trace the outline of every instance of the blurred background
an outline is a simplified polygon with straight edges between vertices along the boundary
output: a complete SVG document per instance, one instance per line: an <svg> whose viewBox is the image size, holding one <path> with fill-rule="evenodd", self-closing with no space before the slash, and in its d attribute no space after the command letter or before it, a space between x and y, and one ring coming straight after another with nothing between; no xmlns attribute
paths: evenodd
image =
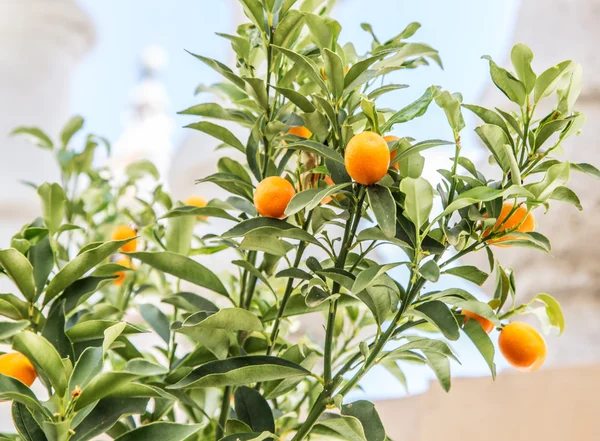
<svg viewBox="0 0 600 441"><path fill-rule="evenodd" d="M236 26L246 20L235 0L127 0L0 0L0 217L0 239L3 248L15 231L38 214L37 195L19 180L39 182L57 180L58 173L46 152L8 137L10 130L19 125L38 126L55 136L72 113L85 117L87 130L110 139L114 147L110 161L116 169L141 158L157 162L166 185L178 200L197 193L208 199L219 195L214 186L197 188L193 181L214 171L219 154L216 140L181 127L193 121L175 112L216 98L206 93L194 95L197 86L218 82L218 74L186 53L184 49L228 63L234 60L228 43L214 32L235 33ZM463 364L453 366L457 379L449 396L443 393L426 370L407 368L408 392L386 371L376 369L361 383L363 391L354 395L375 400L393 440L478 440L555 440L600 439L600 429L592 417L600 391L600 291L600 252L595 242L600 212L600 194L597 181L574 175L572 188L580 195L585 213L564 205L536 218L541 232L552 236L555 258L523 251L506 251L499 257L515 268L519 294L524 300L544 291L558 297L566 311L567 331L561 339L548 335L549 359L544 369L534 374L515 374L497 357L500 374L495 384L489 377L486 365L469 342L455 346ZM368 51L371 38L359 25L367 21L384 40L415 20L424 25L412 40L425 42L439 50L445 69L432 66L389 76L412 87L385 96L379 106L400 108L414 100L432 83L463 94L464 102L492 107L504 101L490 86L487 62L479 57L489 55L500 64L506 64L511 45L521 41L532 47L538 71L567 58L583 64L585 85L577 108L589 117L584 133L566 146L568 158L599 164L600 60L596 53L600 38L600 0L454 0L339 0L333 16L343 25L341 42L353 41L359 54ZM452 135L442 112L433 105L424 117L397 127L397 136L450 139ZM471 130L480 122L467 118L468 129L463 132L463 144L477 162L487 160ZM450 151L439 150L427 156L427 176L435 179L435 170L446 163ZM0 407L0 431L11 427L7 405ZM387 250L381 247L380 260L394 260ZM486 285L478 295L484 296L494 288ZM470 263L486 265L485 255ZM218 221L205 227L219 231Z"/></svg>

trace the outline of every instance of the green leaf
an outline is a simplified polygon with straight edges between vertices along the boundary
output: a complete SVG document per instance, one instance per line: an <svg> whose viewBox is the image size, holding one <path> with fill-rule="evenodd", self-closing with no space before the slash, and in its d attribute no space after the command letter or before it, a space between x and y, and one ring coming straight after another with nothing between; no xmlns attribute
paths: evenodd
<svg viewBox="0 0 600 441"><path fill-rule="evenodd" d="M335 150L318 142L310 140L305 140L297 142L281 147L294 150L306 151L334 161L343 165L344 161L343 157Z"/></svg>
<svg viewBox="0 0 600 441"><path fill-rule="evenodd" d="M212 302L197 294L189 292L180 292L165 298L161 302L173 305L188 312L193 312L204 311L215 312L220 309Z"/></svg>
<svg viewBox="0 0 600 441"><path fill-rule="evenodd" d="M437 94L435 98L436 104L444 110L448 121L454 133L458 133L466 126L462 114L461 109L462 97L458 94L450 94L447 90Z"/></svg>
<svg viewBox="0 0 600 441"><path fill-rule="evenodd" d="M195 217L188 216L184 217L176 217L168 219L165 240L165 244L167 251L181 255L186 256L190 254L192 240L196 221Z"/></svg>
<svg viewBox="0 0 600 441"><path fill-rule="evenodd" d="M88 320L79 322L67 330L66 333L69 338L73 343L97 340L103 338L105 331L115 325L123 323L125 326L121 332L127 335L144 333L149 332L144 329L128 323L111 320Z"/></svg>
<svg viewBox="0 0 600 441"><path fill-rule="evenodd" d="M534 56L532 50L526 45L522 43L518 43L511 49L511 60L512 62L518 77L524 85L526 93L529 94L533 91L536 83L536 75L533 71L531 66Z"/></svg>
<svg viewBox="0 0 600 441"><path fill-rule="evenodd" d="M382 86L374 90L369 93L368 98L370 100L376 100L376 99L384 94L397 90L403 89L408 87L408 85L402 84L389 84Z"/></svg>
<svg viewBox="0 0 600 441"><path fill-rule="evenodd" d="M368 185L367 192L369 203L375 215L378 224L381 230L388 239L394 237L396 230L396 205L389 188L378 185L374 185L369 187Z"/></svg>
<svg viewBox="0 0 600 441"><path fill-rule="evenodd" d="M299 345L294 345L286 350L280 357L295 363L308 370L312 370L317 362L318 356L316 352L314 352L307 348ZM273 399L294 390L302 380L302 378L289 378L291 379L286 379L267 382L263 384L264 397L267 399Z"/></svg>
<svg viewBox="0 0 600 441"><path fill-rule="evenodd" d="M488 57L482 57L488 59L490 68L490 73L493 81L500 90L512 101L520 106L521 106L525 103L526 93L524 84L516 78L508 71L500 67Z"/></svg>
<svg viewBox="0 0 600 441"><path fill-rule="evenodd" d="M540 74L535 83L534 96L534 101L535 103L554 92L560 81L563 76L574 69L576 65L572 61L568 60L560 63L548 69L541 74Z"/></svg>
<svg viewBox="0 0 600 441"><path fill-rule="evenodd" d="M119 249L123 245L136 238L128 238L128 239L117 241L109 241L88 249L76 257L64 266L54 277L47 286L44 301L45 305L87 272Z"/></svg>
<svg viewBox="0 0 600 441"><path fill-rule="evenodd" d="M47 438L36 420L33 416L31 411L22 403L14 401L11 407L12 418L15 427L20 436L26 441L47 441Z"/></svg>
<svg viewBox="0 0 600 441"><path fill-rule="evenodd" d="M149 424L141 426L118 437L115 441L183 441L204 428L204 425L187 425L169 422L154 422Z"/></svg>
<svg viewBox="0 0 600 441"><path fill-rule="evenodd" d="M430 104L436 97L440 90L439 86L430 86L419 99L405 107L391 116L386 123L382 125L381 132L384 133L390 131L395 124L407 122L423 115L427 110Z"/></svg>
<svg viewBox="0 0 600 441"><path fill-rule="evenodd" d="M325 18L315 14L306 13L304 16L306 23L310 30L310 37L321 50L332 46L333 36L331 29L328 25Z"/></svg>
<svg viewBox="0 0 600 441"><path fill-rule="evenodd" d="M325 73L329 87L335 100L339 100L342 96L344 91L344 67L341 57L327 48L324 48L323 55L325 63Z"/></svg>
<svg viewBox="0 0 600 441"><path fill-rule="evenodd" d="M164 252L143 252L129 253L128 255L141 261L160 271L165 272L174 276L210 290L229 298L228 292L218 277L211 271L199 263L187 257L166 251Z"/></svg>
<svg viewBox="0 0 600 441"><path fill-rule="evenodd" d="M377 278L386 273L390 270L398 266L403 265L409 262L396 262L398 263L393 263L381 265L374 265L360 272L357 277L352 287L352 292L356 294L368 288L374 284Z"/></svg>
<svg viewBox="0 0 600 441"><path fill-rule="evenodd" d="M173 385L166 388L170 389L237 386L248 385L252 383L298 377L304 377L311 372L294 363L277 357L267 356L242 356L207 363L195 369L187 377Z"/></svg>
<svg viewBox="0 0 600 441"><path fill-rule="evenodd" d="M54 183L45 183L39 186L37 191L42 203L42 216L45 225L48 229L51 235L55 233L60 226L65 215L66 203L66 197L61 185Z"/></svg>
<svg viewBox="0 0 600 441"><path fill-rule="evenodd" d="M433 203L433 189L430 183L426 180L422 178L412 179L414 178L404 178L400 184L400 191L406 195L405 202L405 214L408 219L412 221L418 230L427 221L432 209Z"/></svg>
<svg viewBox="0 0 600 441"><path fill-rule="evenodd" d="M26 299L32 301L36 299L36 289L32 265L25 256L13 248L7 248L9 249L0 250L0 264L4 269L6 273L17 286L17 287Z"/></svg>
<svg viewBox="0 0 600 441"><path fill-rule="evenodd" d="M513 185L503 190L499 190L488 187L478 187L472 188L462 193L444 210L443 215L447 215L455 211L476 203L479 202L485 202L500 198L504 198L508 196L521 196L531 198L533 199L533 195L526 189L524 187Z"/></svg>
<svg viewBox="0 0 600 441"><path fill-rule="evenodd" d="M227 129L223 127L213 123L205 121L194 123L184 127L197 130L205 133L235 148L244 154L245 148L243 144L237 139L237 137Z"/></svg>
<svg viewBox="0 0 600 441"><path fill-rule="evenodd" d="M280 87L274 87L277 91L287 98L290 101L304 112L311 113L315 111L315 107L305 96L298 92L292 89Z"/></svg>
<svg viewBox="0 0 600 441"><path fill-rule="evenodd" d="M170 340L170 322L166 315L158 308L151 304L141 304L139 308L140 313L144 319L160 337L165 343L169 344Z"/></svg>
<svg viewBox="0 0 600 441"><path fill-rule="evenodd" d="M132 180L136 180L141 179L148 175L152 177L156 180L160 178L158 170L155 165L151 162L147 160L139 160L128 165L125 171L126 175Z"/></svg>
<svg viewBox="0 0 600 441"><path fill-rule="evenodd" d="M464 331L474 344L483 357L490 369L493 379L496 375L496 367L494 362L495 348L488 335L483 329L480 323L475 320L470 318L467 321L463 327Z"/></svg>
<svg viewBox="0 0 600 441"><path fill-rule="evenodd" d="M75 411L82 409L92 403L108 396L109 394L135 379L139 378L141 375L135 373L120 371L116 371L112 372L104 372L94 377L84 389L83 387L81 394L76 402L75 407Z"/></svg>
<svg viewBox="0 0 600 441"><path fill-rule="evenodd" d="M37 293L41 293L45 286L46 281L54 266L54 258L48 235L47 235L35 245L30 247L28 254L30 263L33 267L33 274Z"/></svg>
<svg viewBox="0 0 600 441"><path fill-rule="evenodd" d="M451 340L456 340L460 337L458 324L454 316L446 304L438 300L431 300L433 301L428 301L416 307L414 311L419 316L425 319L439 329L445 337Z"/></svg>
<svg viewBox="0 0 600 441"><path fill-rule="evenodd" d="M489 275L481 270L474 266L467 265L463 266L451 268L443 272L443 274L447 274L463 278L472 282L480 286L484 284L487 279Z"/></svg>
<svg viewBox="0 0 600 441"><path fill-rule="evenodd" d="M440 274L440 270L438 264L433 260L429 260L419 268L419 273L427 280L435 283L439 280Z"/></svg>
<svg viewBox="0 0 600 441"><path fill-rule="evenodd" d="M75 364L73 371L71 374L68 385L68 390L70 394L77 387L84 389L90 382L94 378L102 372L104 357L103 347L89 347L84 350Z"/></svg>
<svg viewBox="0 0 600 441"><path fill-rule="evenodd" d="M363 428L365 435L366 441L385 441L386 437L385 429L373 403L365 400L360 400L343 406L341 411L342 415L351 416L359 420Z"/></svg>
<svg viewBox="0 0 600 441"><path fill-rule="evenodd" d="M356 418L352 416L346 416L329 413L324 413L319 420L318 420L314 430L317 434L324 427L327 431L324 433L328 433L339 439L346 441L367 441L363 427L360 421Z"/></svg>
<svg viewBox="0 0 600 441"><path fill-rule="evenodd" d="M234 396L234 403L237 418L249 425L253 431L258 432L267 431L273 433L275 432L275 424L270 406L260 393L254 389L244 386L242 386L236 389Z"/></svg>
<svg viewBox="0 0 600 441"><path fill-rule="evenodd" d="M161 218L166 219L188 216L197 217L211 217L225 219L233 221L238 221L238 219L228 213L222 208L211 206L202 207L186 206L181 206L172 209Z"/></svg>
<svg viewBox="0 0 600 441"><path fill-rule="evenodd" d="M5 400L10 400L21 403L38 413L47 417L47 418L51 418L51 414L38 400L33 391L18 379L0 374L0 399Z"/></svg>
<svg viewBox="0 0 600 441"><path fill-rule="evenodd" d="M13 336L22 330L27 328L30 324L29 320L20 320L13 322L0 322L0 340L5 340Z"/></svg>
<svg viewBox="0 0 600 441"><path fill-rule="evenodd" d="M94 439L108 431L120 420L125 417L136 414L143 414L146 410L148 402L148 398L106 398L101 400L96 404L91 412L79 423L75 429L75 433L68 441L86 441Z"/></svg>
<svg viewBox="0 0 600 441"><path fill-rule="evenodd" d="M41 148L52 150L53 148L53 143L46 133L45 133L40 129L36 127L18 127L11 132L10 136L18 135L22 135L35 145Z"/></svg>
<svg viewBox="0 0 600 441"><path fill-rule="evenodd" d="M510 133L508 128L505 122L502 117L492 110L480 106L468 104L462 104L463 107L469 110L474 113L487 124L495 125L500 127L504 131L508 137L510 142Z"/></svg>
<svg viewBox="0 0 600 441"><path fill-rule="evenodd" d="M428 140L417 143L413 145L409 148L397 154L397 155L391 163L393 164L409 156L423 151L431 148L443 145L454 145L454 143L442 140L435 139L433 140Z"/></svg>
<svg viewBox="0 0 600 441"><path fill-rule="evenodd" d="M322 78L318 68L314 62L308 58L300 54L293 51L276 45L270 46L280 52L288 58L295 64L299 66L319 87L322 91L327 92L327 87L325 83ZM309 20L308 16L306 16L305 19Z"/></svg>
<svg viewBox="0 0 600 441"><path fill-rule="evenodd" d="M244 8L245 15L253 21L259 29L264 30L265 22L263 6L261 4L259 0L240 0Z"/></svg>
<svg viewBox="0 0 600 441"><path fill-rule="evenodd" d="M269 98L266 90L264 81L261 78L243 77L243 79L247 84L245 89L249 95L255 99L258 105L259 105L265 110L269 108Z"/></svg>
<svg viewBox="0 0 600 441"><path fill-rule="evenodd" d="M449 392L451 385L451 379L450 364L448 359L446 356L436 352L423 351L429 365L438 379L443 389L447 392Z"/></svg>
<svg viewBox="0 0 600 441"><path fill-rule="evenodd" d="M504 146L511 144L508 137L501 127L489 124L485 124L476 128L475 131L479 136L493 156L496 162L499 164L503 171L508 172L510 169L510 162L505 150Z"/></svg>
<svg viewBox="0 0 600 441"><path fill-rule="evenodd" d="M26 356L36 368L38 375L41 375L48 379L59 395L61 395L65 392L67 385L67 379L61 357L54 347L44 338L30 331L23 331L13 337L13 349L19 352Z"/></svg>
<svg viewBox="0 0 600 441"><path fill-rule="evenodd" d="M535 296L532 301L539 301L545 304L546 308L546 313L551 325L559 329L559 335L563 334L565 327L565 318L561 307L558 301L553 297L546 293L542 293Z"/></svg>
<svg viewBox="0 0 600 441"><path fill-rule="evenodd" d="M293 198L290 201L285 211L286 216L291 216L305 209L309 211L320 205L322 200L337 193L351 185L350 183L342 183L344 184L333 185L326 188L317 188L305 190L295 194Z"/></svg>
<svg viewBox="0 0 600 441"><path fill-rule="evenodd" d="M237 331L260 332L264 330L261 322L256 315L242 308L225 308L215 312L198 312L188 317L177 331L189 335L193 335L193 331L197 329L207 328L214 329L221 329L231 331Z"/></svg>
<svg viewBox="0 0 600 441"><path fill-rule="evenodd" d="M186 51L191 55L198 59L219 73L226 78L240 89L244 90L245 84L243 80L239 76L235 75L233 71L228 67L224 64L216 60L208 58Z"/></svg>
<svg viewBox="0 0 600 441"><path fill-rule="evenodd" d="M115 271L110 271L111 276L98 277L92 276L79 279L67 287L62 294L55 299L56 302L59 299L65 299L65 310L68 314L70 312L86 300L95 292L108 283L110 283L116 278L112 275ZM128 269L122 269L123 271Z"/></svg>
<svg viewBox="0 0 600 441"><path fill-rule="evenodd" d="M257 235L262 236L273 235L276 237L300 240L320 246L320 242L307 232L290 224L284 220L262 217L249 219L240 223L226 232L222 234L222 238L229 239L240 237L245 237L249 235Z"/></svg>
<svg viewBox="0 0 600 441"><path fill-rule="evenodd" d="M83 127L84 123L84 119L78 115L71 118L62 129L60 136L63 148L67 147L72 137Z"/></svg>
<svg viewBox="0 0 600 441"><path fill-rule="evenodd" d="M583 211L583 207L579 198L576 193L567 187L559 186L553 191L549 198L549 199L554 200L565 202L574 205L579 211Z"/></svg>
<svg viewBox="0 0 600 441"><path fill-rule="evenodd" d="M568 162L564 162L551 166L546 173L542 181L534 184L527 185L526 187L534 196L535 200L543 202L549 198L557 188L562 186L568 182L570 174L570 165Z"/></svg>

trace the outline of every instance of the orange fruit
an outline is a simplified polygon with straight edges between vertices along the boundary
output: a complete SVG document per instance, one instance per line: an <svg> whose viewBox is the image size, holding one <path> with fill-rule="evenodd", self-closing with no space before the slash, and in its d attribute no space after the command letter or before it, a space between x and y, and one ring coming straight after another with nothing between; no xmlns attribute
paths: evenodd
<svg viewBox="0 0 600 441"><path fill-rule="evenodd" d="M137 236L137 231L133 228L129 226L125 225L118 225L112 232L111 239L114 241L123 240ZM120 250L125 253L131 252L135 252L137 248L137 239L134 239L125 244L120 247Z"/></svg>
<svg viewBox="0 0 600 441"><path fill-rule="evenodd" d="M124 271L119 271L114 274L118 276L119 277L112 282L116 285L119 286L124 282L126 276L126 272ZM130 259L126 258L116 261L115 263L125 267L135 269L135 267L131 261Z"/></svg>
<svg viewBox="0 0 600 441"><path fill-rule="evenodd" d="M287 133L287 134L296 135L296 136L308 139L312 136L312 132L307 128L304 126L298 126L296 127L291 127Z"/></svg>
<svg viewBox="0 0 600 441"><path fill-rule="evenodd" d="M188 206L198 207L201 208L206 206L207 205L207 201L203 198L199 196L191 196L187 198L186 198L184 202L185 205ZM202 220L206 220L208 216L197 216L197 219Z"/></svg>
<svg viewBox="0 0 600 441"><path fill-rule="evenodd" d="M355 181L361 184L366 185L374 184L383 178L386 174L389 167L390 159L390 152L387 144L384 138L378 134L370 131L365 131L354 136L347 145L345 151L345 166L348 173Z"/></svg>
<svg viewBox="0 0 600 441"><path fill-rule="evenodd" d="M501 212L494 226L494 230L499 232L516 229L514 231L522 233L531 232L535 230L535 221L534 217L531 213L527 213L527 208L521 204L507 220L507 218L515 205L511 202L505 202L502 207ZM508 247L511 245L497 245L501 242L521 239L517 237L508 235L499 238L487 240L488 243L501 247ZM484 238L491 233L490 229L487 229L484 233Z"/></svg>
<svg viewBox="0 0 600 441"><path fill-rule="evenodd" d="M384 140L388 143L395 141L396 141L400 138L397 137L392 135L384 136ZM392 151L394 152L390 152L390 163L396 156L397 151ZM396 163L391 166L397 170L399 170L399 163Z"/></svg>
<svg viewBox="0 0 600 441"><path fill-rule="evenodd" d="M494 328L494 323L487 319L481 316L469 311L462 309L462 313L465 317L464 323L466 323L468 319L473 319L480 323L485 332L489 334Z"/></svg>
<svg viewBox="0 0 600 441"><path fill-rule="evenodd" d="M324 180L327 185L329 186L336 185L330 176L325 176ZM326 196L321 202L321 204L326 204L332 201L332 196Z"/></svg>
<svg viewBox="0 0 600 441"><path fill-rule="evenodd" d="M295 194L294 188L290 182L283 178L276 176L266 178L260 182L256 188L254 195L254 204L259 214L266 217L276 218L280 219L285 217L285 211L290 201Z"/></svg>
<svg viewBox="0 0 600 441"><path fill-rule="evenodd" d="M14 352L0 355L0 374L17 379L29 387L31 386L37 377L37 374L33 365L29 360L29 359L19 352Z"/></svg>
<svg viewBox="0 0 600 441"><path fill-rule="evenodd" d="M512 322L503 328L500 334L498 342L500 350L507 361L518 370L525 372L532 372L538 369L543 363L546 357L547 349L545 341L535 328L524 322Z"/></svg>

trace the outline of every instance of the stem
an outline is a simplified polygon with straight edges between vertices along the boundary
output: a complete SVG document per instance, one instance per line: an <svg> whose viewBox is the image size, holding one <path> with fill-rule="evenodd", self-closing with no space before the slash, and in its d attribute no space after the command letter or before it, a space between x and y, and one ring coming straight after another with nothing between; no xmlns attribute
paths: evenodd
<svg viewBox="0 0 600 441"><path fill-rule="evenodd" d="M359 192L358 201L346 227L339 255L336 261L336 268L340 269L344 268L346 259L360 220L362 212L362 208L366 194L366 187L361 186ZM334 325L337 312L338 303L336 298L330 306L326 329L326 335L324 355L324 379L326 384L330 383L332 378L333 350ZM339 283L334 283L332 289L332 295L338 294L340 288Z"/></svg>
<svg viewBox="0 0 600 441"><path fill-rule="evenodd" d="M454 134L455 142L456 149L455 147L455 154L453 162L452 173L452 180L450 190L448 196L448 206L452 203L454 199L454 194L456 190L457 181L456 176L458 166L458 162L460 155L461 147L461 143L459 134L455 130ZM451 217L450 215L446 219L445 224L446 228L448 225Z"/></svg>
<svg viewBox="0 0 600 441"><path fill-rule="evenodd" d="M232 391L232 386L227 386L224 390L223 395L220 414L218 425L216 429L215 436L216 441L220 440L223 436L226 423L228 419L230 411L230 403Z"/></svg>

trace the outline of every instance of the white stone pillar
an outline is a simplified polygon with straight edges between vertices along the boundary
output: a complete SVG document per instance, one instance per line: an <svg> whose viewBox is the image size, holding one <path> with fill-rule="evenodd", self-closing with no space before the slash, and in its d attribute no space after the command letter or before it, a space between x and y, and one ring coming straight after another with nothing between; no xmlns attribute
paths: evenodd
<svg viewBox="0 0 600 441"><path fill-rule="evenodd" d="M39 126L51 136L56 136L60 128L67 120L71 111L69 107L70 76L79 59L93 45L94 37L93 25L74 0L2 0L0 5L0 120L0 239L2 248L7 246L7 241L18 227L35 217L40 212L36 192L18 182L26 179L38 183L58 180L58 172L49 151L44 151L21 139L8 138L8 134L17 126Z"/></svg>
<svg viewBox="0 0 600 441"><path fill-rule="evenodd" d="M600 361L600 348L597 343L600 333L600 252L598 236L600 209L600 184L598 180L578 173L572 173L569 185L579 196L585 211L579 212L572 206L556 202L545 216L542 208L536 211L538 231L550 237L553 245L553 257L521 248L496 251L502 262L515 269L518 292L523 301L540 292L547 292L557 297L565 309L567 328L564 336L559 339L551 337L547 339L550 347L547 365L557 365L596 362ZM600 167L600 127L598 123L600 116L600 59L596 53L600 39L600 0L527 0L522 2L513 42L523 42L531 47L535 55L533 66L536 73L568 58L583 65L584 87L575 109L587 114L587 122L580 136L573 137L565 143L565 158L572 162L588 162ZM482 100L484 106L489 108L507 103L495 88L490 88ZM543 115L552 109L541 106L536 115ZM508 55L505 60L497 60L509 65ZM479 257L484 266L485 255Z"/></svg>

